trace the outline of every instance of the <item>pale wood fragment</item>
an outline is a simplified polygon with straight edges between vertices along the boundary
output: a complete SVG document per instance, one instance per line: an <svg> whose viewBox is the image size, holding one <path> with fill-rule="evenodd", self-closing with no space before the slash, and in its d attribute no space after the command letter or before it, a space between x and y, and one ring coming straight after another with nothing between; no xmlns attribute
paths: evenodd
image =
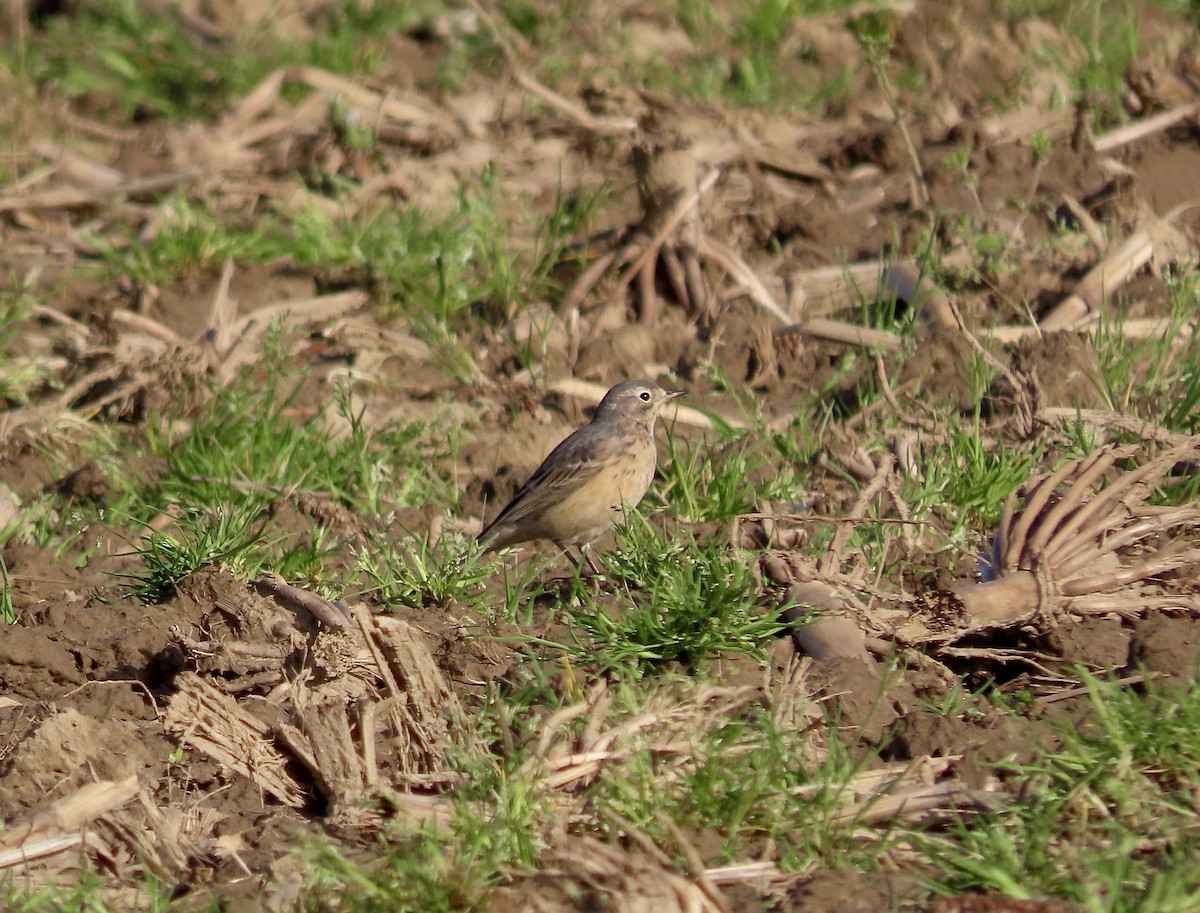
<svg viewBox="0 0 1200 913"><path fill-rule="evenodd" d="M305 793L286 769L288 759L275 745L268 726L247 712L233 699L191 672L184 672L175 679L178 690L171 700L164 718L164 729L182 742L251 780L283 804L298 808L306 803Z"/></svg>

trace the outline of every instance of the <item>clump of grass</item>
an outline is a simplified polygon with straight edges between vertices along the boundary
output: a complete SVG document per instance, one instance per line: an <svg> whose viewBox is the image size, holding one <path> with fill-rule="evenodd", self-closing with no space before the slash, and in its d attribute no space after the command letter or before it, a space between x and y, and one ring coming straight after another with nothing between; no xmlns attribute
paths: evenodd
<svg viewBox="0 0 1200 913"><path fill-rule="evenodd" d="M702 51L691 68L663 67L656 77L709 100L723 98L735 104L775 110L792 106L815 111L845 96L853 80L854 66L851 62L832 76L817 76L811 49L801 46L789 47L788 39L796 21L808 16L835 13L855 6L844 0L758 0L739 8L728 18L707 0L695 0L680 5L680 21L689 37Z"/></svg>
<svg viewBox="0 0 1200 913"><path fill-rule="evenodd" d="M391 507L450 501L452 494L448 482L429 470L430 459L454 447L455 436L436 433L425 422L401 423L377 429L367 428L361 414L354 413L345 392L338 392L328 407L345 421L348 433L337 437L314 416L312 421L298 421L290 415L302 386L296 381L288 392L281 388L288 380L268 368L263 373L264 387L256 388L257 371L243 382L224 389L194 420L188 433L176 440L155 435L150 441L151 453L166 460L166 466L147 495L146 504L155 511L173 504L217 504L228 498L231 491L239 491L241 500L263 510L277 498L297 490L317 493L369 514L383 514Z"/></svg>
<svg viewBox="0 0 1200 913"><path fill-rule="evenodd" d="M307 531L275 537L267 520L279 504L295 495L327 499L362 515L383 517L399 507L452 502L455 493L447 480L429 468L433 459L452 458L457 435L433 430L426 422L398 423L371 429L343 390L336 391L328 409L339 421L323 423L319 412L307 422L294 417L296 398L303 387L267 360L243 380L223 389L193 418L187 432L176 437L170 424L148 423L148 447L165 464L155 477L140 484L140 496L129 507L135 522L147 524L164 511L177 516L175 533L151 533L136 547L145 565L134 591L148 600L166 598L176 581L208 563L223 562L238 578L252 577L266 566L293 579L330 583L330 562L341 548L334 533L314 521Z"/></svg>
<svg viewBox="0 0 1200 913"><path fill-rule="evenodd" d="M212 510L195 507L185 508L175 523L177 533L163 532L147 527L145 536L133 547L142 564L141 570L120 575L130 581L130 594L152 604L164 601L174 596L176 584L204 567L220 563L225 565L237 576L244 579L254 576L266 565L263 544L265 520L261 510L253 504L229 503ZM256 555L250 552L255 546L261 546Z"/></svg>
<svg viewBox="0 0 1200 913"><path fill-rule="evenodd" d="M926 446L920 462L920 477L906 476L903 494L917 519L934 513L949 524L948 541L960 544L967 529L985 530L992 527L1008 494L1018 485L1028 479L1041 454L1040 447L1028 450L988 448L981 439L982 429L977 415L970 424L956 423L949 428L949 438L944 442Z"/></svg>
<svg viewBox="0 0 1200 913"><path fill-rule="evenodd" d="M667 433L667 467L663 470L667 480L661 492L668 502L673 516L693 522L722 521L753 510L757 491L748 481L752 472L764 468L764 456L751 453L750 437L743 437L723 445L689 446L673 434Z"/></svg>
<svg viewBox="0 0 1200 913"><path fill-rule="evenodd" d="M8 624L14 623L18 617L12 601L12 587L7 565L0 553L0 622Z"/></svg>
<svg viewBox="0 0 1200 913"><path fill-rule="evenodd" d="M382 67L392 36L418 26L422 20L421 11L409 4L364 4L339 0L321 7L304 42L270 16L243 27L239 32L216 39L200 35L174 7L149 7L134 0L87 0L57 8L50 14L36 12L32 29L18 31L23 40L14 55L15 70L36 85L53 88L70 99L86 101L107 112L115 106L125 118L179 120L214 117L226 110L231 99L245 94L275 68L297 63L312 64L341 74L372 75Z"/></svg>
<svg viewBox="0 0 1200 913"><path fill-rule="evenodd" d="M1200 845L1194 826L1195 808L1192 787L1200 774L1200 688L1194 680L1184 688L1159 689L1149 685L1143 694L1085 675L1090 711L1083 722L1057 727L1062 746L1031 766L1009 770L1023 782L1021 799L1003 813L953 827L945 834L926 833L919 841L931 870L928 879L940 894L982 891L1020 898L1056 896L1115 913L1195 909L1200 902L1200 873L1193 864Z"/></svg>
<svg viewBox="0 0 1200 913"><path fill-rule="evenodd" d="M246 91L272 68L271 54L245 54L242 48L219 42L196 42L179 13L172 8L152 9L134 0L114 0L110 2L86 2L72 7L66 13L44 17L39 28L29 31L22 57L27 74L36 84L53 87L70 99L87 99L106 109L114 103L123 117L179 119L195 116L215 116L232 96ZM268 34L253 36L263 50L273 50Z"/></svg>
<svg viewBox="0 0 1200 913"><path fill-rule="evenodd" d="M356 274L381 302L385 316L406 316L431 341L474 317L502 323L532 303L551 297L558 288L556 270L571 257L570 243L587 226L604 193L559 193L550 212L534 216L531 224L515 221L511 213L525 210L500 193L494 170L486 168L477 183L463 183L449 209L436 214L390 202L334 213L325 207L291 208L247 226L239 215L217 211L181 192L171 199L163 224L148 243L117 246L93 239L112 272L143 283L163 284L203 272L215 272L227 258L258 263L285 261L318 273ZM532 233L532 244L524 245L514 239L516 231ZM342 192L335 185L330 191L335 198ZM359 131L354 142L366 142Z"/></svg>
<svg viewBox="0 0 1200 913"><path fill-rule="evenodd" d="M367 547L355 551L357 566L365 576L371 591L384 606L423 607L433 605L447 607L470 602L491 572L489 567L470 560L469 545L458 536L444 535L432 543L428 535L410 533L402 536L373 537Z"/></svg>
<svg viewBox="0 0 1200 913"><path fill-rule="evenodd" d="M1082 58L1075 54L1064 56L1057 51L1044 52L1045 62L1057 67L1069 78L1073 101L1091 99L1093 125L1100 130L1122 118L1121 95L1125 89L1124 76L1128 64L1139 55L1138 14L1131 4L1108 4L1102 0L1070 0L1064 3L1053 0L1006 0L1003 11L1010 20L1036 17L1048 19L1063 35L1080 38L1084 52Z"/></svg>
<svg viewBox="0 0 1200 913"><path fill-rule="evenodd" d="M264 257L262 236L260 230L231 223L204 203L177 191L164 207L164 219L158 231L146 242L115 246L102 237L93 238L93 242L112 273L139 283L160 285L205 272L215 271L227 259L260 259Z"/></svg>
<svg viewBox="0 0 1200 913"><path fill-rule="evenodd" d="M631 514L616 548L599 556L604 573L618 583L623 597L617 607L595 601L590 588L581 588L582 604L566 609L573 625L583 636L578 643L558 645L579 664L602 669L628 667L645 670L666 662L698 663L708 656L723 653L755 653L785 626L757 605L757 588L749 564L720 544L698 544L690 534L666 532Z"/></svg>
<svg viewBox="0 0 1200 913"><path fill-rule="evenodd" d="M43 360L34 356L22 331L23 322L29 318L33 308L39 301L32 289L34 278L32 273L19 277L10 277L10 286L0 291L0 402L11 407L26 405L37 388L48 378L50 373Z"/></svg>
<svg viewBox="0 0 1200 913"><path fill-rule="evenodd" d="M1093 341L1101 367L1105 397L1113 410L1133 414L1159 422L1169 429L1192 434L1197 428L1197 407L1200 403L1200 341L1183 329L1193 317L1200 299L1200 273L1190 267L1171 277L1167 285L1170 308L1167 326L1159 337L1130 339L1124 333L1124 319L1119 308L1115 317L1101 321L1094 332Z"/></svg>

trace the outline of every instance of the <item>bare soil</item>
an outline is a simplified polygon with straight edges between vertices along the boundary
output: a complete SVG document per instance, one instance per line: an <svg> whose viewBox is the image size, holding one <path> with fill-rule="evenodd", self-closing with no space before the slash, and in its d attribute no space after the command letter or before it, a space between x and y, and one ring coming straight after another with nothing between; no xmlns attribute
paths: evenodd
<svg viewBox="0 0 1200 913"><path fill-rule="evenodd" d="M952 24L939 0L920 0L896 20L897 61L929 68L929 84L900 98L930 198L924 203L902 138L868 70L824 120L670 100L672 127L695 144L698 171L723 170L699 204L702 231L734 249L799 324L816 317L856 320L856 294L843 283L803 294L808 270L908 253L931 230L958 270L941 276L969 326L1026 325L1050 312L1106 252L1059 235L1054 219L1076 222L1081 212L1115 239L1160 222L1181 202L1200 200L1200 153L1195 124L1188 121L1102 153L1075 112L1049 104L1062 78L1036 50L1082 54L1078 40L1037 19L1007 27L985 0L964 3ZM10 543L4 550L18 622L0 633L0 819L8 829L90 783L136 777L139 799L105 818L93 861L118 890L142 866L187 896L214 890L234 908L286 909L297 872L293 850L306 834L326 833L352 851L369 823L353 817L345 786L324 782L295 746L282 748L279 775L298 792L287 801L165 723L185 673L196 673L280 740L289 677L329 633L298 612L286 612L216 567L186 579L168 601L147 606L122 595L132 531L109 527L91 532L110 556L75 567L75 555ZM549 206L557 187L614 187L601 225L619 233L641 217L629 167L633 135L606 135L534 96L509 72L494 82L472 77L453 95L428 86L442 40L417 34L400 38L388 71L418 112L408 124L384 117L382 156L360 161L338 148L327 122L296 115L299 104L279 96L257 117L230 109L233 128L281 120L249 148L224 124L122 124L113 131L78 127L96 112L34 103L29 142L68 135L82 141L89 157L133 179L195 169L185 191L222 208L295 205L289 175L310 165L376 184L400 206L438 207L485 162L494 162L501 185ZM203 404L212 374L203 354L219 272L203 272L159 288L103 284L73 264L91 255L76 226L89 217L111 231L122 218L154 218L164 197L116 198L84 182L93 199L79 208L15 202L0 222L8 268L54 290L53 310L27 322L28 341L55 338L62 361L41 400L0 413L0 484L22 501L52 489L65 524L75 503L105 505L112 496L104 472L66 442L48 462L43 445L64 413L119 429L148 421L167 404ZM664 266L650 280L661 301L648 325L635 287L618 295L610 273L574 316L545 301L544 373L607 385L625 377L675 373L696 405L736 419L736 404L711 381L708 362L751 389L768 421L787 421L815 387L830 389L829 452L845 458L857 447L855 383L878 366L845 343L791 332L707 260L712 298L703 308L678 304ZM1001 757L1026 761L1054 746L1054 726L1042 718L940 715L929 708L961 680L971 687L990 674L1032 688L1077 664L1114 675L1143 670L1189 680L1200 657L1200 620L1151 612L1071 618L1038 633L1006 629L979 639L992 658L945 660L953 680L914 667L880 690L878 658L818 660L810 672L814 694L835 695L841 737L893 761L954 757L955 776L982 788ZM588 402L532 386L519 365L529 323L482 317L457 341L481 369L470 382L454 378L411 341L403 321L384 322L366 303L347 314L294 321L286 341L309 375L296 407L299 421L314 416L347 363L380 381L357 389L369 421L453 415L469 430L455 466L465 527L502 504L554 443L588 416ZM1099 408L1098 363L1086 332L1067 330L992 348L1021 389L999 376L985 400L994 447L1046 430L1021 423L1017 405ZM470 712L510 673L519 636L442 606L405 614L455 699ZM797 911L919 909L926 901L917 881L898 874L813 871L767 888L724 887L735 909ZM918 381L929 406L969 411L976 405L964 394L962 341L943 328L915 353L880 360L901 402ZM328 276L291 264L235 264L227 293L242 316L268 304L351 288L372 291L366 275ZM585 98L594 117L644 118L645 97L585 76L556 88L569 98ZM943 589L972 575L974 558L926 551L934 536L913 549L915 571L903 588ZM1147 63L1168 68L1196 37L1146 10L1144 52ZM1125 305L1133 319L1167 314L1166 283L1157 261L1133 275ZM857 46L823 19L802 36L830 74L859 60ZM392 739L380 739L377 769L412 795L437 796L442 784L422 781ZM816 505L829 516L845 514L859 493L840 473L814 466ZM728 660L708 667L719 683L734 688L761 679L756 662ZM1003 259L980 271L968 244L978 231L1008 239ZM436 505L401 510L394 529L427 530L445 511ZM1200 209L1172 216L1176 242L1196 251ZM357 640L324 670L329 683L354 678L340 667L365 663ZM1021 111L1053 139L1053 155L1037 161ZM278 527L305 528L313 516L281 498ZM254 645L254 656L217 654L196 644ZM344 512L324 517L349 529L378 521ZM966 146L975 186L947 160ZM1015 94L1024 104L1018 111L998 111L989 100ZM536 908L507 894L495 909ZM150 332L122 320L130 313L154 321ZM928 429L928 415L914 411L900 420ZM665 52L683 32L663 23ZM785 638L774 656L779 666L795 648ZM546 632L556 621L549 603L540 612ZM1033 658L1027 663L998 658L1004 649Z"/></svg>

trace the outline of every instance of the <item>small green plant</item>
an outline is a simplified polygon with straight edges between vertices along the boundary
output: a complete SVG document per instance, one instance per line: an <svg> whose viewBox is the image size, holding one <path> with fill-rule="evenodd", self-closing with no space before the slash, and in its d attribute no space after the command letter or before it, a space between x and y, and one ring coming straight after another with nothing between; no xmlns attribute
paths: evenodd
<svg viewBox="0 0 1200 913"><path fill-rule="evenodd" d="M226 259L255 258L260 242L258 231L228 224L201 202L192 199L181 191L173 195L164 208L164 218L153 238L144 243L113 245L101 236L91 239L113 274L131 278L140 283L162 284L204 272L215 272Z"/></svg>
<svg viewBox="0 0 1200 913"><path fill-rule="evenodd" d="M106 107L113 102L126 118L137 116L180 120L191 115L212 116L222 109L227 98L247 90L272 68L272 42L266 33L247 37L259 46L259 54L247 54L235 43L194 41L181 14L173 8L152 9L134 0L88 1L46 18L40 28L32 32L26 51L26 68L36 83L53 87L71 99L88 99Z"/></svg>
<svg viewBox="0 0 1200 913"><path fill-rule="evenodd" d="M753 653L786 626L757 604L757 591L749 565L721 544L699 545L689 533L677 535L656 529L635 514L630 514L616 549L599 555L604 574L617 582L624 595L619 606L592 602L589 588L582 588L583 603L566 609L575 628L585 636L574 644L556 644L579 664L609 668L634 666L645 669L671 660L691 664L718 653Z"/></svg>
<svg viewBox="0 0 1200 913"><path fill-rule="evenodd" d="M1040 167L1048 161L1053 153L1053 136L1043 131L1036 131L1029 136L1031 153L1035 167Z"/></svg>
<svg viewBox="0 0 1200 913"><path fill-rule="evenodd" d="M1192 334L1182 332L1194 315L1200 295L1197 290L1200 274L1190 267L1170 279L1168 286L1170 309L1166 327L1149 338L1129 339L1124 330L1124 317L1119 307L1110 308L1117 316L1099 321L1093 337L1104 383L1103 393L1114 411L1134 413L1158 421L1175 430L1189 432L1196 427L1196 406L1200 401L1200 345Z"/></svg>
<svg viewBox="0 0 1200 913"><path fill-rule="evenodd" d="M672 433L667 433L667 464L662 471L667 481L661 490L670 505L673 517L690 522L723 521L754 510L757 492L750 476L753 470L763 468L762 456L750 455L751 441L748 436L733 440L723 445L689 445Z"/></svg>
<svg viewBox="0 0 1200 913"><path fill-rule="evenodd" d="M185 508L175 521L176 533L169 533L147 527L145 536L134 546L133 552L139 556L143 566L140 570L119 575L131 581L130 594L150 603L162 602L174 596L176 584L202 568L219 563L226 565L236 577L247 579L256 575L264 566L262 558L248 554L252 547L259 546L260 553L267 551L262 544L266 520L256 505L243 503L230 503L208 510L195 507Z"/></svg>
<svg viewBox="0 0 1200 913"><path fill-rule="evenodd" d="M19 277L10 277L10 286L0 291L0 405L21 406L30 402L31 393L52 375L43 352L31 351L23 342L22 327L39 301L33 290L35 274L28 273Z"/></svg>
<svg viewBox="0 0 1200 913"><path fill-rule="evenodd" d="M1200 878L1194 863L1200 844L1194 829L1194 803L1191 786L1200 774L1200 690L1195 681L1184 687L1161 691L1148 684L1143 695L1084 673L1090 712L1055 728L1061 746L1026 767L1007 766L1006 774L1022 782L1022 801L1010 804L1003 813L962 822L943 835L929 833L916 838L932 868L930 880L941 894L983 891L1014 897L1056 896L1115 913L1195 909L1200 900Z"/></svg>
<svg viewBox="0 0 1200 913"><path fill-rule="evenodd" d="M255 388L256 375L223 390L193 422L189 432L178 439L151 438L151 449L168 463L146 496L147 506L156 511L172 503L208 505L224 501L232 491L239 491L243 500L265 510L276 499L299 490L322 495L372 514L383 514L388 507L447 500L451 496L447 483L429 471L429 457L435 453L450 456L457 435L432 432L424 422L367 429L361 413L355 413L345 391L336 391L331 408L345 423L349 433L338 437L319 421L297 422L289 413L301 386L297 383L286 394L281 388L288 376L264 367L264 386Z"/></svg>
<svg viewBox="0 0 1200 913"><path fill-rule="evenodd" d="M1089 99L1093 125L1099 130L1122 117L1121 95L1125 89L1124 74L1130 62L1139 56L1139 14L1130 3L1111 3L1106 0L1005 0L1005 12L1010 20L1029 17L1044 17L1063 34L1077 38L1083 47L1083 55L1058 49L1042 52L1045 63L1055 66L1069 78L1073 100ZM1060 49L1070 46L1062 41Z"/></svg>
<svg viewBox="0 0 1200 913"><path fill-rule="evenodd" d="M0 553L0 622L7 624L15 623L18 617L12 601L12 586L7 564Z"/></svg>
<svg viewBox="0 0 1200 913"><path fill-rule="evenodd" d="M902 492L917 518L936 512L952 525L946 536L949 542L960 542L968 529L987 530L993 525L1008 494L1018 485L1028 479L1040 456L1040 451L999 450L987 447L981 439L979 425L969 426L953 425L948 442L929 446L920 464L921 477L908 477Z"/></svg>
<svg viewBox="0 0 1200 913"><path fill-rule="evenodd" d="M469 544L460 537L445 535L432 543L427 535L411 533L401 536L372 537L367 547L355 550L356 564L368 582L370 590L385 607L450 606L466 602L479 593L483 583L492 574L489 566L474 560L469 551Z"/></svg>

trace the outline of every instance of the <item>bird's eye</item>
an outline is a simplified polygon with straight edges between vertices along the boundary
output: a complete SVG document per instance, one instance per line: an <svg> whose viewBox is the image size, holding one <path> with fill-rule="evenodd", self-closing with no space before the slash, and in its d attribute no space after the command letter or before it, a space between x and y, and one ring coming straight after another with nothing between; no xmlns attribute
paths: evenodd
<svg viewBox="0 0 1200 913"><path fill-rule="evenodd" d="M651 398L650 392L643 390L639 395L639 399L644 402L650 402Z"/></svg>

